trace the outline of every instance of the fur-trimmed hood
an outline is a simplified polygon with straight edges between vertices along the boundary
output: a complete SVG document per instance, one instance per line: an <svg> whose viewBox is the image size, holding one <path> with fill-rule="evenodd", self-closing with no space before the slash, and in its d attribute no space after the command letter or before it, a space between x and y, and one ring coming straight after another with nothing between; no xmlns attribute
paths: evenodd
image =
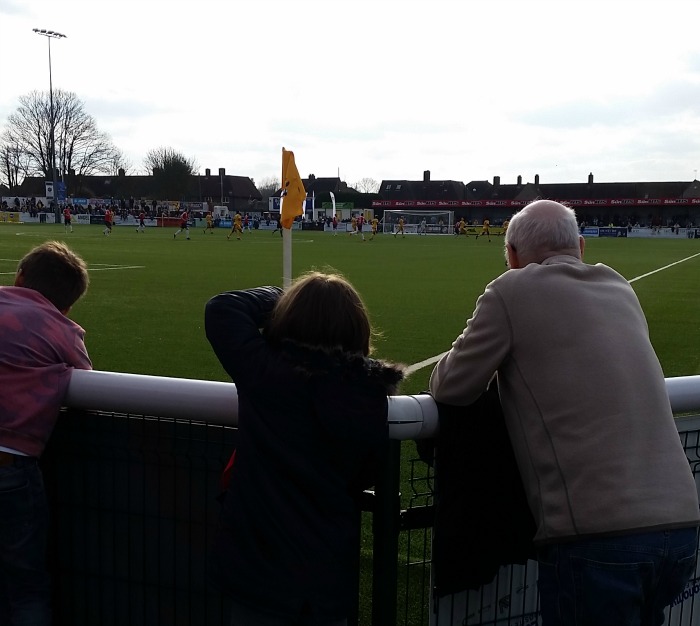
<svg viewBox="0 0 700 626"><path fill-rule="evenodd" d="M292 341L286 340L280 345L280 352L292 363L295 371L310 378L314 376L325 375L332 375L355 380L360 383L366 383L379 385L385 388L388 396L396 393L399 385L405 374L405 366L364 356L360 354L345 352L339 349L329 350L302 345Z"/></svg>

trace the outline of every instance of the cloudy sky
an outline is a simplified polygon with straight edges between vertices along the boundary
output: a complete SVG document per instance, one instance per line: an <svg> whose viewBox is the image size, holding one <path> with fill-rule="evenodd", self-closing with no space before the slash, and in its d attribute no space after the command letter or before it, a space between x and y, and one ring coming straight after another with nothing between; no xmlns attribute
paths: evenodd
<svg viewBox="0 0 700 626"><path fill-rule="evenodd" d="M280 176L282 146L294 150L301 175L339 176L350 184L362 179L420 179L427 169L434 180L491 180L495 175L512 184L520 174L526 183L539 173L541 182L581 182L592 172L597 182L692 180L700 167L700 5L697 0L418 0L0 0L0 131L21 96L35 90L48 90L48 43L31 28L47 28L68 36L51 44L53 87L75 92L103 132L108 132L132 165L131 173L143 173L143 159L151 148L170 146L196 161L200 168L252 177L256 181Z"/></svg>

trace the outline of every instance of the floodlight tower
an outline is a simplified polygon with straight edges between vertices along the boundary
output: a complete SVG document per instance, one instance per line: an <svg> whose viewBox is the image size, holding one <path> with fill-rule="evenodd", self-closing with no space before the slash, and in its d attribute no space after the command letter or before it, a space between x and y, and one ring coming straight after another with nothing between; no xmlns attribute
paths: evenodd
<svg viewBox="0 0 700 626"><path fill-rule="evenodd" d="M53 98L52 81L51 50L51 38L59 39L66 38L66 35L50 30L33 28L33 32L47 38L48 44L49 75L50 83L50 153L53 187L53 193L54 209L58 206L57 201L57 184L55 150L55 115Z"/></svg>

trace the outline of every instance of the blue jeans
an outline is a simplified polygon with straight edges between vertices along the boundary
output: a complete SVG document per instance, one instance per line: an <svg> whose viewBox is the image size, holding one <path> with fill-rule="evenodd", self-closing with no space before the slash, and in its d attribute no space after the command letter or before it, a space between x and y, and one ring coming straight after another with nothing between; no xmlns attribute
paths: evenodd
<svg viewBox="0 0 700 626"><path fill-rule="evenodd" d="M543 626L656 626L664 623L664 610L683 590L695 567L697 543L697 528L689 528L592 539L546 546L538 550L540 607Z"/></svg>
<svg viewBox="0 0 700 626"><path fill-rule="evenodd" d="M48 525L48 509L41 472L36 459L29 457L17 457L13 464L0 467L0 624L11 624L15 626L45 626L51 624L50 581L46 563L46 549Z"/></svg>

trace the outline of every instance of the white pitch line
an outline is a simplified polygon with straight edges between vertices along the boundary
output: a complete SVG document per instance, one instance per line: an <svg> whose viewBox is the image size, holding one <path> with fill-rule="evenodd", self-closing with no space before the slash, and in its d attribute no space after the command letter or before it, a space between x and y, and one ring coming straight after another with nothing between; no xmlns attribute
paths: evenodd
<svg viewBox="0 0 700 626"><path fill-rule="evenodd" d="M104 271L118 270L139 269L143 269L147 266L113 266L96 268L96 267L89 266L88 269L89 272ZM0 272L0 275L15 275L16 271L11 272Z"/></svg>
<svg viewBox="0 0 700 626"><path fill-rule="evenodd" d="M405 371L405 375L408 376L417 371L435 363L441 359L448 352L444 352L440 354L424 360L414 364L407 367Z"/></svg>
<svg viewBox="0 0 700 626"><path fill-rule="evenodd" d="M103 267L97 268L88 266L88 271L109 271L114 270L137 269L143 269L147 266L119 266Z"/></svg>
<svg viewBox="0 0 700 626"><path fill-rule="evenodd" d="M415 372L428 366L437 363L447 352L442 353L411 365L406 368L405 375L408 376ZM679 264L700 256L700 252L652 271L628 280L630 284L644 278Z"/></svg>
<svg viewBox="0 0 700 626"><path fill-rule="evenodd" d="M638 280L652 275L656 273L666 269L694 258L700 256L700 252L695 254L688 257L667 265L647 273L636 277L628 281L630 284Z"/></svg>

